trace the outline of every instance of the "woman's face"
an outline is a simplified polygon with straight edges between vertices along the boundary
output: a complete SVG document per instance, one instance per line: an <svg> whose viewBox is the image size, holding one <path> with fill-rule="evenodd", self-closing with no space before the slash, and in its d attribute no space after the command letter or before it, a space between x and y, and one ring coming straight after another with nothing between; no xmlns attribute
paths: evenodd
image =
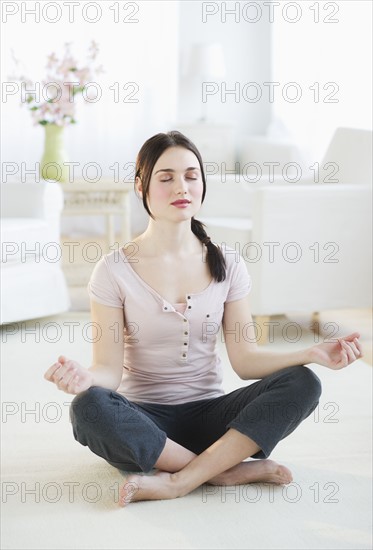
<svg viewBox="0 0 373 550"><path fill-rule="evenodd" d="M177 221L189 219L196 214L201 205L203 190L203 182L198 160L194 153L189 150L179 146L175 146L167 149L159 158L154 166L149 186L148 201L149 208L156 220L161 218Z"/></svg>

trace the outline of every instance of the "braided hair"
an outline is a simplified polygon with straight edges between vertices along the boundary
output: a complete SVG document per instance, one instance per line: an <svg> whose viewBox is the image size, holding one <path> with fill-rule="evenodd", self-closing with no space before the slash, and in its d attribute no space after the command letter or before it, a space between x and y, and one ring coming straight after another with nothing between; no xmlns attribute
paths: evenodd
<svg viewBox="0 0 373 550"><path fill-rule="evenodd" d="M147 140L143 145L137 155L136 163L135 182L137 177L141 178L143 192L142 197L143 205L150 217L154 218L149 208L147 200L149 192L149 186L153 169L158 159L168 148L178 146L184 147L194 153L198 160L201 172L203 184L203 190L201 204L203 203L206 192L206 181L203 166L202 158L195 144L179 131L171 131L167 133L158 133ZM224 257L220 248L211 241L204 228L206 225L192 217L191 220L191 229L193 233L207 248L207 263L212 277L218 282L224 281L226 275L226 265Z"/></svg>

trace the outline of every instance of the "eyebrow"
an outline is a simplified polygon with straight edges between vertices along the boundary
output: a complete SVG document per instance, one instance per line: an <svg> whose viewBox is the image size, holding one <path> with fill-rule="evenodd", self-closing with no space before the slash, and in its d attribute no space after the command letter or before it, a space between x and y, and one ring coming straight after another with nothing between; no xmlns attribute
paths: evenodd
<svg viewBox="0 0 373 550"><path fill-rule="evenodd" d="M160 172L175 172L175 170L168 168L166 169L161 169L156 172L155 172L154 176L155 175ZM197 167L188 167L185 171L185 172L193 170L201 170Z"/></svg>

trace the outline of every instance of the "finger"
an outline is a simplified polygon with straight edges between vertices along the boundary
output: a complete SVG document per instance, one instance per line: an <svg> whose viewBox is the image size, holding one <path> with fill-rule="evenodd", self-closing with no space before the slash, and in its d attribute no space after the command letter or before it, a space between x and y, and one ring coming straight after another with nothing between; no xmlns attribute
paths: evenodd
<svg viewBox="0 0 373 550"><path fill-rule="evenodd" d="M79 379L79 375L74 375L76 376L72 377L68 385L67 386L66 391L69 393L76 393L79 387L80 382Z"/></svg>
<svg viewBox="0 0 373 550"><path fill-rule="evenodd" d="M59 390L63 391L67 391L67 384L65 378L62 378L60 381L56 382L56 385Z"/></svg>
<svg viewBox="0 0 373 550"><path fill-rule="evenodd" d="M71 380L75 378L77 373L77 369L75 368L74 367L71 371L69 370L63 378L63 384L67 389L67 387L71 381Z"/></svg>
<svg viewBox="0 0 373 550"><path fill-rule="evenodd" d="M337 369L341 369L347 366L348 364L348 358L347 354L345 350L341 350L341 358L339 362L337 363L336 367Z"/></svg>
<svg viewBox="0 0 373 550"><path fill-rule="evenodd" d="M348 346L344 349L348 349L347 348L354 350L357 349L354 342L352 341L347 341L343 338L340 338L339 340L341 344L341 345Z"/></svg>
<svg viewBox="0 0 373 550"><path fill-rule="evenodd" d="M53 376L60 367L61 369L61 364L57 362L58 363L53 364L46 372L44 375L44 378L50 381L52 381Z"/></svg>
<svg viewBox="0 0 373 550"><path fill-rule="evenodd" d="M340 338L343 339L345 341L351 342L349 341L354 341L355 338L360 338L360 333L356 332L353 333L347 336Z"/></svg>
<svg viewBox="0 0 373 550"><path fill-rule="evenodd" d="M355 361L356 359L355 355L349 344L342 340L341 343L345 350L347 354L349 362L350 361Z"/></svg>
<svg viewBox="0 0 373 550"><path fill-rule="evenodd" d="M69 369L67 366L59 365L61 366L57 369L56 370L52 376L52 380L56 383L60 381L66 374Z"/></svg>
<svg viewBox="0 0 373 550"><path fill-rule="evenodd" d="M363 357L363 349L362 345L358 339L356 337L354 341L356 346L360 353L360 357Z"/></svg>
<svg viewBox="0 0 373 550"><path fill-rule="evenodd" d="M57 370L62 368L64 362L58 361L52 365L46 372L43 377L50 381L54 382L53 377ZM59 359L66 359L65 356L60 356Z"/></svg>
<svg viewBox="0 0 373 550"><path fill-rule="evenodd" d="M58 361L62 363L66 363L68 360L68 358L66 356L62 355L58 357Z"/></svg>
<svg viewBox="0 0 373 550"><path fill-rule="evenodd" d="M356 357L359 357L361 355L359 350L355 343L356 339L352 342L348 342L348 344L353 351Z"/></svg>
<svg viewBox="0 0 373 550"><path fill-rule="evenodd" d="M59 389L60 389L64 390L66 386L66 383L70 380L72 371L76 368L73 364L69 364L65 365L62 365L56 372L53 376L53 380Z"/></svg>

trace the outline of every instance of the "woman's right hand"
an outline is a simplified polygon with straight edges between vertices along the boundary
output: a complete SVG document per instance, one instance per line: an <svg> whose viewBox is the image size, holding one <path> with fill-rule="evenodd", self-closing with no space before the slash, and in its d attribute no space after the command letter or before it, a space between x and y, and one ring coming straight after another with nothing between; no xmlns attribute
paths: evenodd
<svg viewBox="0 0 373 550"><path fill-rule="evenodd" d="M58 357L58 361L49 368L44 375L44 378L49 381L56 384L59 389L70 394L77 394L86 390L93 385L93 374L88 370L75 361L67 358L62 355Z"/></svg>

